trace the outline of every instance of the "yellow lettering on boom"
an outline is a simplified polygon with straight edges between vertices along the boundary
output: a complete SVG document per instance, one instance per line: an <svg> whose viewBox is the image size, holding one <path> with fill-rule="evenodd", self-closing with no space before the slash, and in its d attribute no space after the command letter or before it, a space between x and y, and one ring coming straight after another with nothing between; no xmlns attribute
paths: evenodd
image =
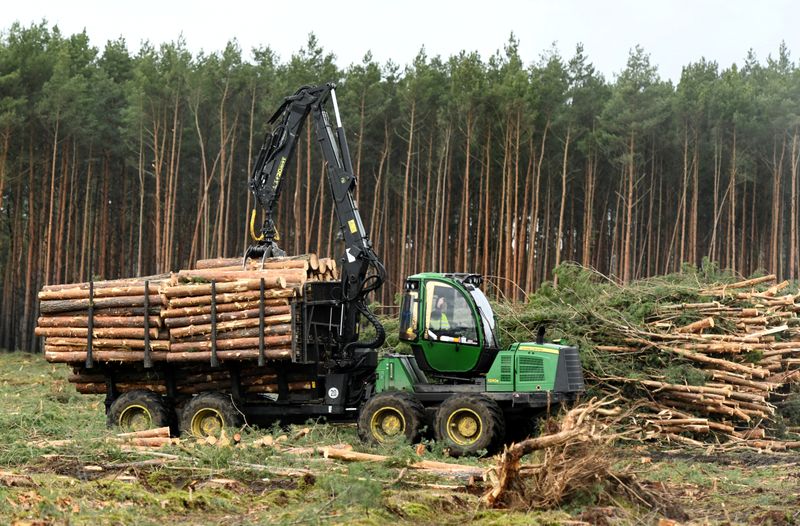
<svg viewBox="0 0 800 526"><path fill-rule="evenodd" d="M287 158L285 157L281 159L278 169L276 173L275 181L273 187L273 191L276 189L280 181L284 167L286 163Z"/></svg>

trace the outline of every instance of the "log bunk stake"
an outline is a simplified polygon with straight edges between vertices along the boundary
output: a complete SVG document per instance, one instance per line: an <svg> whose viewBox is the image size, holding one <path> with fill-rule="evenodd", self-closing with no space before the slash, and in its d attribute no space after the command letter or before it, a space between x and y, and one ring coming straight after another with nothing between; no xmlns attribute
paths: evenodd
<svg viewBox="0 0 800 526"><path fill-rule="evenodd" d="M211 354L210 363L211 367L219 367L219 362L217 354L217 323L216 300L216 283L213 279L211 282Z"/></svg>
<svg viewBox="0 0 800 526"><path fill-rule="evenodd" d="M144 356L143 360L145 369L153 368L153 363L151 354L150 335L149 316L144 316ZM145 311L149 311L149 280L146 280L144 286L144 303Z"/></svg>
<svg viewBox="0 0 800 526"><path fill-rule="evenodd" d="M265 283L263 277L260 281L259 310L259 350L258 363L259 367L263 367L266 364L265 353L264 328L265 316L264 293L265 289Z"/></svg>
<svg viewBox="0 0 800 526"><path fill-rule="evenodd" d="M85 366L88 370L94 367L93 353L94 318L94 283L92 279L89 280L89 294L88 317L87 345Z"/></svg>

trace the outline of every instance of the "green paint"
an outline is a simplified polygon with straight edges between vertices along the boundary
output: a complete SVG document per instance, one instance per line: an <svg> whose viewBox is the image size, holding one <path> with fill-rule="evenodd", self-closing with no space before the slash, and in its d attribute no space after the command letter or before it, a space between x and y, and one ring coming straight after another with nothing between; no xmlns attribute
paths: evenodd
<svg viewBox="0 0 800 526"><path fill-rule="evenodd" d="M472 297L466 288L458 281L439 273L422 273L408 277L409 281L419 282L419 297L416 303L416 333L405 340L421 350L432 369L439 372L468 372L475 368L485 347L485 337L481 320ZM441 330L431 330L435 323L429 321L436 306L431 304L432 297L428 290L438 285L453 289L451 304L457 302L462 308L460 317L449 314L443 314L448 324L440 323ZM471 337L457 337L470 331ZM485 313L491 317L493 313Z"/></svg>
<svg viewBox="0 0 800 526"><path fill-rule="evenodd" d="M400 357L394 356L390 356L381 358L376 369L375 393L379 393L388 390L404 390L413 392L414 388L413 373L407 369L405 363Z"/></svg>
<svg viewBox="0 0 800 526"><path fill-rule="evenodd" d="M521 343L514 343L507 350L499 352L489 371L486 376L486 389L490 392L527 392L553 390L555 382L559 354L561 346L549 344Z"/></svg>
<svg viewBox="0 0 800 526"><path fill-rule="evenodd" d="M554 352L550 349L543 350L518 350L515 355L515 389L522 392L541 391L553 390L554 386L559 355L558 351Z"/></svg>
<svg viewBox="0 0 800 526"><path fill-rule="evenodd" d="M514 390L514 357L515 353L510 351L501 351L497 356L486 376L486 390L490 392L509 392Z"/></svg>

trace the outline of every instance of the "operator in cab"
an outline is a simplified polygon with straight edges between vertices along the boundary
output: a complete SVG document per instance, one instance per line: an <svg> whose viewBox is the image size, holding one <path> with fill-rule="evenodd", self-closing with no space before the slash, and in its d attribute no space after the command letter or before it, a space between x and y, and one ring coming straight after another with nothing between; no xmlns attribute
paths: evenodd
<svg viewBox="0 0 800 526"><path fill-rule="evenodd" d="M438 333L441 331L450 329L450 325L446 314L447 304L445 297L439 297L435 305L434 309L431 313L429 329L429 336L433 339L439 339Z"/></svg>

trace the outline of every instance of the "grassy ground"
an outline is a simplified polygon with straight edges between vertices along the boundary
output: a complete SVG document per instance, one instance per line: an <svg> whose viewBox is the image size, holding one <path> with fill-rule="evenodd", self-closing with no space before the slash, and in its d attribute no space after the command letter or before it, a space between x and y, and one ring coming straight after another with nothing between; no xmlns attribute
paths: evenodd
<svg viewBox="0 0 800 526"><path fill-rule="evenodd" d="M37 355L1 353L0 366L0 524L24 525L141 524L288 524L561 524L580 521L596 524L657 524L659 516L634 502L621 501L598 490L556 510L505 511L483 509L478 505L482 487L402 469L409 459L416 458L413 447L371 448L358 443L353 425L306 424L312 432L293 441L297 428L245 429L244 444L269 434L289 437L282 444L301 446L350 443L358 450L390 455L391 461L379 464L348 464L312 456L295 456L270 448L201 446L186 440L161 452L179 457L166 459L143 452L127 452L107 439L114 434L105 429L102 397L78 395L66 381L68 367L47 364ZM695 523L800 524L800 467L795 456L746 453L721 456L629 446L617 448L618 463L637 471L639 479L668 493ZM68 446L42 447L38 441L74 439ZM424 458L447 461L433 443ZM492 460L465 459L458 462L488 466ZM313 475L285 475L290 470L311 470Z"/></svg>

